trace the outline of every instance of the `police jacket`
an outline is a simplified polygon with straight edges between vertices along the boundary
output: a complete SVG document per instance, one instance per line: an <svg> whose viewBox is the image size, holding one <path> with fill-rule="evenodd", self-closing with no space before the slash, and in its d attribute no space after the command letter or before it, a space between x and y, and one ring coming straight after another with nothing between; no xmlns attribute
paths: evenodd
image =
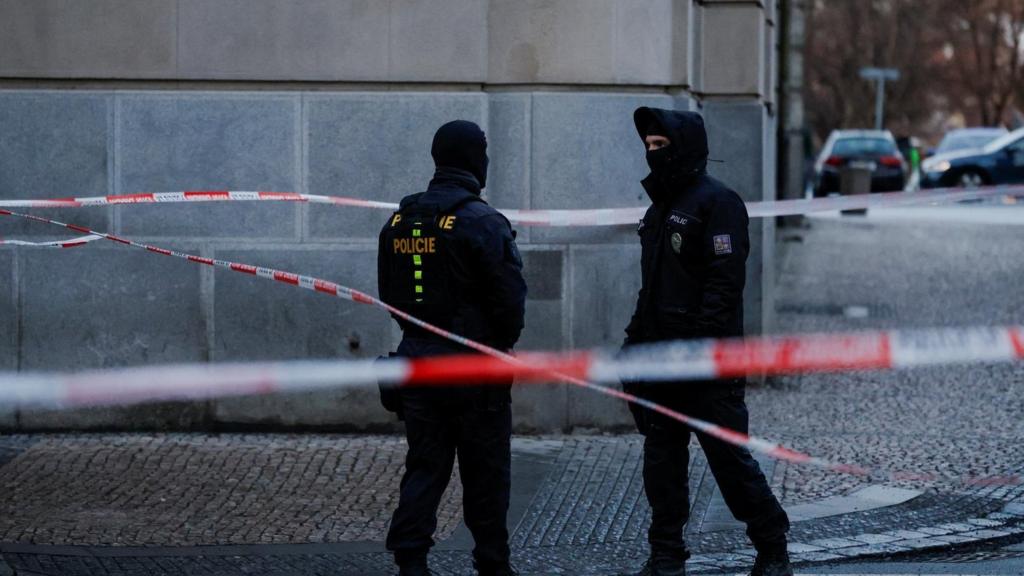
<svg viewBox="0 0 1024 576"><path fill-rule="evenodd" d="M652 174L641 182L653 202L638 227L642 250L641 264L642 282L633 317L626 330L626 344L678 339L743 336L743 291L745 283L745 263L749 252L748 217L745 205L738 195L722 183L706 174L707 144L703 121L694 113L641 108L635 116L639 130L653 118L663 126L674 146L679 147L677 159L688 167L681 176L666 178Z"/></svg>
<svg viewBox="0 0 1024 576"><path fill-rule="evenodd" d="M480 187L474 176L466 171L442 167L437 170L426 192L405 197L380 234L378 257L378 289L382 300L412 315L460 335L502 350L511 350L523 330L527 289L522 273L522 263L509 221L480 198ZM457 349L462 347L396 317L407 339L428 340ZM404 236L400 231L404 225L412 226Z"/></svg>

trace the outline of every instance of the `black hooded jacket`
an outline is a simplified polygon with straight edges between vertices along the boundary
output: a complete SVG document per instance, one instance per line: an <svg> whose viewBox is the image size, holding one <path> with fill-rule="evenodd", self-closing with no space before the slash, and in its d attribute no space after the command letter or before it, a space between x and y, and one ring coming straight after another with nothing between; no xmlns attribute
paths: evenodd
<svg viewBox="0 0 1024 576"><path fill-rule="evenodd" d="M708 153L706 132L700 114L639 107L633 117L642 140L652 122L658 123L671 142L671 170L651 174L641 182L653 202L638 227L642 250L642 283L633 317L626 330L626 344L678 339L743 336L743 291L745 283L745 264L749 251L748 217L745 205L738 195L722 183L705 174Z"/></svg>
<svg viewBox="0 0 1024 576"><path fill-rule="evenodd" d="M449 227L441 229L448 265L447 296L455 309L451 317L440 320L444 327L457 334L502 350L510 350L517 341L524 326L525 303L527 290L522 274L522 264L510 223L505 217L480 198L481 187L476 177L469 171L439 166L425 193L409 195L402 200L397 215L417 205L432 205L442 217L453 216ZM394 254L391 246L386 245L385 238L394 221L393 215L381 232L378 256L378 289L382 299L390 304L398 305L389 301L393 281L388 271L393 269L391 259L410 257ZM455 351L469 351L440 337L399 320L406 338L430 341Z"/></svg>

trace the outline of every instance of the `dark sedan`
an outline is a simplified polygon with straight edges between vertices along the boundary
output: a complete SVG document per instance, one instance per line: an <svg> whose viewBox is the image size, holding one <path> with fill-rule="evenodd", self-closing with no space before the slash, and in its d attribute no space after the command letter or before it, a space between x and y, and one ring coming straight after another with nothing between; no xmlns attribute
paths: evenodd
<svg viewBox="0 0 1024 576"><path fill-rule="evenodd" d="M1012 184L1024 183L1024 129L1020 129L995 140L981 148L937 155L925 161L922 167L921 187L925 188L948 187L976 187L985 185Z"/></svg>
<svg viewBox="0 0 1024 576"><path fill-rule="evenodd" d="M855 130L833 131L822 150L815 165L815 177L814 196L823 196L840 191L840 174L845 166L861 166L871 171L871 192L898 191L903 189L906 181L907 166L898 149L894 137L887 131Z"/></svg>
<svg viewBox="0 0 1024 576"><path fill-rule="evenodd" d="M993 141L1007 134L1009 130L999 127L973 127L952 130L947 132L937 147L930 156L949 153L961 150L981 148Z"/></svg>

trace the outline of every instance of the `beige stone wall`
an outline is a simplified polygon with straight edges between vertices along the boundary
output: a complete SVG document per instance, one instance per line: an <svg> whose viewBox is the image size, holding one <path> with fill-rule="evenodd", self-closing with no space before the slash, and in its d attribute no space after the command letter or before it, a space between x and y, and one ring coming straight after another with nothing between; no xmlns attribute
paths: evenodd
<svg viewBox="0 0 1024 576"><path fill-rule="evenodd" d="M709 95L739 95L760 98L770 95L772 5L748 0L422 0L71 0L1 0L0 5L0 78L212 80L419 83L620 85L672 87Z"/></svg>
<svg viewBox="0 0 1024 576"><path fill-rule="evenodd" d="M498 208L558 209L635 207L648 201L638 182L648 171L630 114L640 105L701 111L706 120L713 163L708 170L751 202L774 198L773 4L748 0L0 0L0 198L84 196L182 189L272 189L393 201L423 188L433 170L428 144L437 126L456 117L474 120L487 130L492 160L485 198ZM399 331L381 312L217 272L110 246L73 251L31 252L0 246L0 369L68 369L153 363L313 358L372 358L393 348ZM56 213L54 218L215 257L316 275L372 292L379 213L296 205L210 206L200 211L181 206L138 206ZM594 229L524 228L518 232L530 290L522 349L545 350L619 345L638 291L638 243L634 227ZM0 413L0 430L70 428L322 427L334 429L384 429L394 422L378 405L375 389L54 414ZM519 387L514 393L514 413L519 431L630 428L632 419L622 403L567 387ZM745 306L748 332L771 331L774 304L774 220L753 220ZM52 235L47 227L7 224L4 237ZM63 283L70 269L79 282Z"/></svg>

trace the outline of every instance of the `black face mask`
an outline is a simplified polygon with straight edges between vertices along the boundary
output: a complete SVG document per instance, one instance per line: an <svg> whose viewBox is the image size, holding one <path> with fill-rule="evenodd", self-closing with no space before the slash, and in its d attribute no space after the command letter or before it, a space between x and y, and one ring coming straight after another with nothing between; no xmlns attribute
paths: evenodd
<svg viewBox="0 0 1024 576"><path fill-rule="evenodd" d="M671 145L659 149L646 151L646 161L652 173L659 178L664 180L669 179L674 172L678 169L675 151Z"/></svg>
<svg viewBox="0 0 1024 576"><path fill-rule="evenodd" d="M487 144L485 135L478 125L472 122L463 120L456 120L440 127L434 136L431 153L437 167L446 167L464 170L473 174L479 183L481 188L485 188L489 160L486 152Z"/></svg>

